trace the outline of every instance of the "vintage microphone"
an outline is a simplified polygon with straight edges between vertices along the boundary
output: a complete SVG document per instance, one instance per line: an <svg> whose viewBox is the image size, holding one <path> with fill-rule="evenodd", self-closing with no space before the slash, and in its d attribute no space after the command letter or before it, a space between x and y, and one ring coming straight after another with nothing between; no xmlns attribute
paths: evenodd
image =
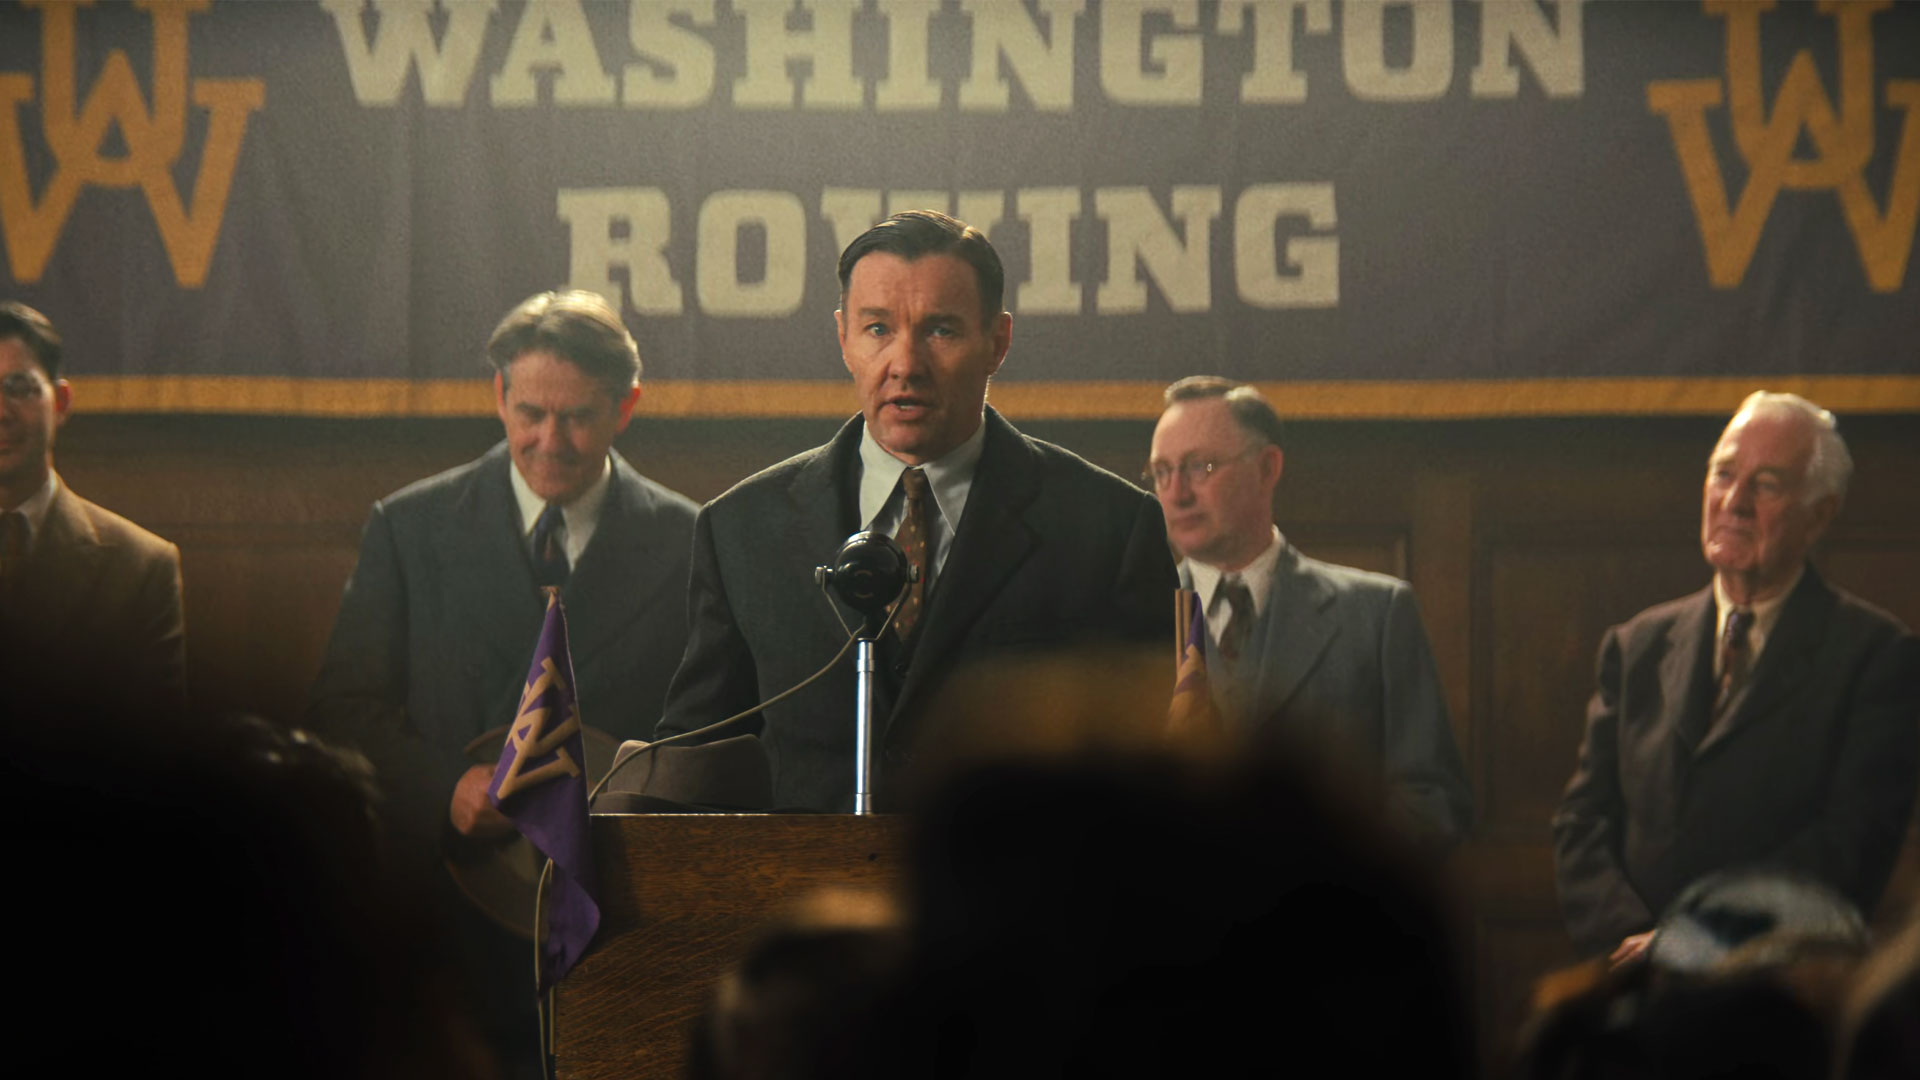
<svg viewBox="0 0 1920 1080"><path fill-rule="evenodd" d="M873 642L891 624L895 601L919 574L893 539L881 532L862 531L848 538L829 565L815 568L816 584L823 588L831 587L844 603L861 614L863 621L855 641L855 719L856 725L855 814L872 814L871 773L872 739L872 691L874 672Z"/></svg>

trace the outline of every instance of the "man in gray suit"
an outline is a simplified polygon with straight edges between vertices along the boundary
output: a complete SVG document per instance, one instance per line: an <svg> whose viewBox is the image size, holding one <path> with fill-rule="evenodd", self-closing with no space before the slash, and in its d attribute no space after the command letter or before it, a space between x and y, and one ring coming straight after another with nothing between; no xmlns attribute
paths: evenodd
<svg viewBox="0 0 1920 1080"><path fill-rule="evenodd" d="M1691 596L1657 605L1606 632L1576 769L1552 822L1558 891L1569 932L1581 949L1625 964L1645 954L1661 912L1693 882L1716 871L1761 867L1813 879L1832 887L1870 915L1886 885L1908 826L1920 766L1920 640L1891 615L1824 582L1807 557L1839 510L1853 466L1832 414L1795 395L1758 392L1743 402L1710 455L1703 490L1700 542L1714 582Z"/></svg>
<svg viewBox="0 0 1920 1080"><path fill-rule="evenodd" d="M694 503L636 473L610 445L628 424L640 394L638 349L617 316L597 294L572 292L535 295L505 316L486 347L506 440L475 461L416 483L374 504L310 706L309 724L366 752L378 770L389 819L412 857L470 853L513 829L486 797L494 765L472 763L463 751L477 736L512 721L543 620L542 585L560 585L583 723L620 736L643 734L657 714L686 637L684 600ZM512 1075L540 1075L526 943L501 931L453 896L444 880L446 909L479 1017Z"/></svg>
<svg viewBox="0 0 1920 1080"><path fill-rule="evenodd" d="M990 658L1104 641L1161 642L1174 572L1157 505L1140 489L1058 447L1027 437L985 404L988 383L1009 353L1013 318L1002 308L1003 270L984 234L943 214L919 210L894 216L856 239L840 257L839 342L863 409L831 442L749 478L704 507L696 526L690 599L691 637L658 731L664 737L712 724L791 688L830 663L859 617L814 586L813 567L830 559L849 534L864 527L896 535L923 572L879 643L875 709L882 806L889 781L914 758L927 711L942 682L963 666ZM853 673L844 663L819 681L740 726L758 736L771 765L775 806L830 811L852 807L854 781Z"/></svg>
<svg viewBox="0 0 1920 1080"><path fill-rule="evenodd" d="M1272 738L1354 762L1385 780L1390 814L1423 841L1441 847L1455 842L1471 823L1471 797L1450 727L1426 633L1408 585L1401 580L1309 559L1286 542L1272 521L1273 496L1284 465L1278 416L1256 388L1217 377L1197 376L1176 382L1165 391L1166 407L1154 431L1148 476L1164 509L1170 541L1183 556L1181 584L1195 590L1207 620L1207 672L1219 714L1229 727L1256 739Z"/></svg>

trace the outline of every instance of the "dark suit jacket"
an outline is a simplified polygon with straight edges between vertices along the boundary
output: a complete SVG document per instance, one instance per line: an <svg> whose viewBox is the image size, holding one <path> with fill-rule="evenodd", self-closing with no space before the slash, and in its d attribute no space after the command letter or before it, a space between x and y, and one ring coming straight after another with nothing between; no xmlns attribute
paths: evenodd
<svg viewBox="0 0 1920 1080"><path fill-rule="evenodd" d="M911 655L884 641L874 710L883 774L908 762L921 716L943 677L965 662L1009 650L1108 640L1163 643L1175 577L1158 503L1138 488L1058 447L1027 437L989 408L983 449L953 546L928 598ZM732 715L793 686L826 665L848 638L841 621L858 628L858 617L815 587L812 568L827 561L859 526L856 494L862 421L856 417L829 443L752 476L704 507L696 527L689 609L692 634L657 734L664 738ZM854 737L852 664L845 662L819 682L737 729L759 734L772 766L775 806L830 811L852 808Z"/></svg>
<svg viewBox="0 0 1920 1080"><path fill-rule="evenodd" d="M185 641L179 554L175 545L82 498L60 482L15 593L0 602L0 666L12 672L6 683L11 693L39 699L46 706L66 711L105 712L104 720L177 713L185 704Z"/></svg>
<svg viewBox="0 0 1920 1080"><path fill-rule="evenodd" d="M1430 646L1410 586L1399 579L1313 560L1287 544L1279 554L1267 604L1238 665L1227 665L1210 638L1207 644L1210 683L1223 713L1249 726L1254 737L1273 735L1376 771L1387 787L1390 814L1423 838L1450 845L1470 828L1473 800L1451 729ZM1181 584L1191 587L1191 576L1183 564Z"/></svg>
<svg viewBox="0 0 1920 1080"><path fill-rule="evenodd" d="M1773 867L1827 882L1870 914L1888 878L1906 829L1920 763L1920 642L1889 614L1826 585L1810 567L1787 601L1729 721L1709 736L1716 614L1712 589L1654 607L1608 632L1599 652L1598 681L1576 770L1553 821L1558 889L1569 930L1585 952L1608 951L1629 935L1651 928L1670 901L1697 878L1714 871L1752 866Z"/></svg>
<svg viewBox="0 0 1920 1080"><path fill-rule="evenodd" d="M458 777L470 766L461 751L474 738L513 718L545 611L521 537L504 442L474 462L416 483L374 504L309 708L309 721L316 729L359 746L374 760L404 825L437 835ZM684 597L695 503L639 475L616 453L610 485L595 532L562 592L583 723L624 738L650 731L686 638Z"/></svg>

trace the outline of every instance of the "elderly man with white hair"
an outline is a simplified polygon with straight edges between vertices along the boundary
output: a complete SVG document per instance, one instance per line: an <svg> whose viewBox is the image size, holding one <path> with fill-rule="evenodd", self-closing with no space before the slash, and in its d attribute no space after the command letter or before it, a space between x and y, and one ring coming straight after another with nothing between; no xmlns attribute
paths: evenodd
<svg viewBox="0 0 1920 1080"><path fill-rule="evenodd" d="M1710 588L1652 608L1607 631L1578 764L1553 820L1558 891L1569 932L1584 953L1610 952L1617 965L1643 955L1661 910L1695 880L1715 871L1754 867L1779 870L1825 882L1870 913L1885 886L1909 821L1920 762L1920 641L1893 616L1823 582L1806 558L1841 506L1853 464L1831 413L1795 395L1758 392L1742 403L1710 455L1704 486L1700 543L1715 576Z"/></svg>

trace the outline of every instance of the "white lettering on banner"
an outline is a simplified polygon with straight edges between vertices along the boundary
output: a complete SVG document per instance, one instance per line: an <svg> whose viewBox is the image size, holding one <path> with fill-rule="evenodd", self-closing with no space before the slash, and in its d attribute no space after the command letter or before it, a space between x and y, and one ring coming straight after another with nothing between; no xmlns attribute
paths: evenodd
<svg viewBox="0 0 1920 1080"><path fill-rule="evenodd" d="M428 19L429 10L443 6L436 0L370 0L377 19L370 38L362 33L363 0L320 0L320 6L335 19L355 97L362 106L396 106L405 86L408 70L417 70L423 100L428 106L457 107L463 104L496 3L492 1L454 4L446 13L446 29L440 42L436 43Z"/></svg>
<svg viewBox="0 0 1920 1080"><path fill-rule="evenodd" d="M551 86L554 103L566 105L610 105L616 101L616 84L603 67L579 0L542 0L525 6L500 71L490 82L491 102L496 106L531 106L538 102L538 71L557 70Z"/></svg>
<svg viewBox="0 0 1920 1080"><path fill-rule="evenodd" d="M821 216L830 224L834 238L833 248L835 252L844 251L860 233L885 216L881 212L882 192L877 189L826 188L822 193L820 208Z"/></svg>
<svg viewBox="0 0 1920 1080"><path fill-rule="evenodd" d="M1241 102L1295 104L1306 101L1307 81L1293 65L1293 21L1296 8L1302 13L1307 33L1327 34L1332 30L1331 0L1221 0L1217 15L1217 32L1229 36L1241 35L1247 10L1253 10L1253 65L1241 82Z"/></svg>
<svg viewBox="0 0 1920 1080"><path fill-rule="evenodd" d="M683 15L693 27L712 27L715 21L713 0L654 0L630 5L629 43L645 64L629 64L624 67L622 103L632 108L682 108L700 105L711 98L715 77L715 54L710 41L671 21L672 15Z"/></svg>
<svg viewBox="0 0 1920 1080"><path fill-rule="evenodd" d="M1106 0L1101 9L1101 85L1112 102L1137 105L1199 105L1202 97L1202 46L1196 34L1146 34L1144 24L1148 11L1167 15L1177 29L1191 29L1199 24L1198 0ZM1147 64L1143 64L1140 49L1145 39Z"/></svg>
<svg viewBox="0 0 1920 1080"><path fill-rule="evenodd" d="M1221 216L1225 196L1218 186L1186 185L1172 187L1165 210L1146 187L1092 188L1094 217L1105 225L1106 277L1095 287L1094 313L1105 316L1139 314L1148 309L1149 281L1174 313L1204 313L1213 309L1212 223ZM745 318L785 318L798 310L806 290L808 221L800 198L788 191L734 190L709 193L699 208L692 267L698 309L706 315ZM1339 305L1339 267L1334 188L1329 181L1251 184L1234 199L1231 245L1235 295L1248 306L1271 309L1331 308ZM571 237L570 288L590 289L641 314L683 314L683 291L669 257L672 211L668 196L658 188L562 189L557 210ZM1014 219L1026 229L1028 266L1007 265L1009 310L1022 315L1082 314L1087 287L1072 279L1074 225L1083 219L1087 193L1072 187L1036 187L1013 192ZM839 251L888 212L914 207L953 208L983 231L1006 222L1008 192L997 190L939 191L826 188L820 194L818 209ZM739 255L744 239L764 239L765 268L758 280L743 280Z"/></svg>
<svg viewBox="0 0 1920 1080"><path fill-rule="evenodd" d="M1452 77L1453 47L1452 4L1421 2L1417 0L1348 0L1342 7L1342 56L1347 85L1357 99L1369 101L1425 101L1444 96ZM1403 68L1388 65L1385 26L1388 8L1403 10L1411 15L1412 57Z"/></svg>
<svg viewBox="0 0 1920 1080"><path fill-rule="evenodd" d="M1510 0L1480 0L1480 61L1470 74L1470 91L1474 98L1516 98L1520 91L1519 69L1511 62L1515 52L1525 56L1547 96L1555 98L1580 97L1584 92L1583 40L1580 0L1556 0L1558 31L1547 22L1545 11L1531 3L1515 3Z"/></svg>
<svg viewBox="0 0 1920 1080"><path fill-rule="evenodd" d="M1021 313L1078 315L1081 311L1084 289L1071 278L1071 226L1081 215L1083 203L1080 189L1069 187L1021 189L1016 198L1017 216L1028 225L1030 262L1028 279L1014 288L1014 302Z"/></svg>
<svg viewBox="0 0 1920 1080"><path fill-rule="evenodd" d="M594 291L618 307L623 292L612 271L624 268L628 285L626 306L644 315L671 315L683 312L682 292L667 261L666 247L671 237L671 207L666 195L657 188L609 188L605 189L561 189L557 199L558 219L570 229L570 279L572 287ZM625 237L614 238L615 226L624 227Z"/></svg>
<svg viewBox="0 0 1920 1080"><path fill-rule="evenodd" d="M1029 18L1024 6L999 0L961 0L961 9L971 17L973 46L971 76L959 86L958 100L961 110L1006 112L1010 106L1009 82L1000 73L1001 59L1017 74L1036 111L1065 111L1073 106L1073 78L1074 24L1084 6L1082 0L1039 0L1036 12L1045 29Z"/></svg>
<svg viewBox="0 0 1920 1080"><path fill-rule="evenodd" d="M930 0L877 0L878 8L888 23L887 76L875 84L874 105L880 111L931 110L942 104L942 86L930 78L928 70L929 40L928 24L936 5Z"/></svg>
<svg viewBox="0 0 1920 1080"><path fill-rule="evenodd" d="M1325 308L1338 306L1338 240L1330 235L1291 238L1285 243L1286 265L1300 272L1283 276L1277 263L1276 228L1282 217L1303 217L1314 230L1325 233L1336 225L1333 184L1329 183L1307 184L1264 184L1247 188L1236 203L1234 223L1234 261L1237 295L1249 305L1266 308Z"/></svg>
<svg viewBox="0 0 1920 1080"><path fill-rule="evenodd" d="M1210 224L1219 213L1222 198L1217 187L1177 186L1172 189L1172 213L1181 220L1186 239L1182 241L1145 187L1106 188L1095 191L1095 213L1107 222L1108 276L1096 292L1096 310L1103 315L1145 312L1148 292L1135 270L1144 268L1154 279L1173 312L1203 312L1210 307Z"/></svg>
<svg viewBox="0 0 1920 1080"><path fill-rule="evenodd" d="M1587 0L1343 0L1091 0L1049 0L957 0L957 9L933 0L628 0L624 40L597 41L582 0L529 0L496 27L497 0L316 0L334 21L356 98L365 107L394 107L415 71L426 105L463 106L489 34L511 34L489 86L490 105L682 109L711 102L716 94L719 41L738 49L726 66L743 72L722 90L732 107L749 110L1011 112L1018 83L1028 111L1067 112L1077 104L1075 45L1084 15L1091 25L1101 99L1128 107L1202 106L1211 38L1248 39L1230 53L1245 66L1236 91L1242 105L1297 105L1307 100L1310 79L1296 64L1296 19L1303 35L1331 35L1337 10L1343 83L1356 100L1417 103L1444 97L1462 81L1473 98L1512 99L1521 95L1521 59L1549 99L1584 95L1583 7ZM1466 80L1455 79L1455 14L1478 21L1478 54ZM941 45L966 56L965 72L934 76L930 58ZM857 71L854 44L884 40L885 62L864 53ZM1402 65L1388 42L1410 37L1411 54ZM538 77L553 72L546 94Z"/></svg>
<svg viewBox="0 0 1920 1080"><path fill-rule="evenodd" d="M724 191L711 194L700 208L697 231L696 291L702 310L712 315L744 317L782 317L798 311L806 285L806 213L799 199L790 193L777 191ZM751 227L764 234L765 268L761 281L748 282L740 280L738 254L741 233Z"/></svg>
<svg viewBox="0 0 1920 1080"><path fill-rule="evenodd" d="M736 107L792 109L797 83L803 108L819 110L851 110L862 106L863 88L852 71L852 16L856 0L797 0L800 10L810 13L811 30L799 31L787 29L787 0L735 4L735 9L745 20L745 74L733 84L733 101ZM812 69L806 79L789 79L789 65L804 59Z"/></svg>

